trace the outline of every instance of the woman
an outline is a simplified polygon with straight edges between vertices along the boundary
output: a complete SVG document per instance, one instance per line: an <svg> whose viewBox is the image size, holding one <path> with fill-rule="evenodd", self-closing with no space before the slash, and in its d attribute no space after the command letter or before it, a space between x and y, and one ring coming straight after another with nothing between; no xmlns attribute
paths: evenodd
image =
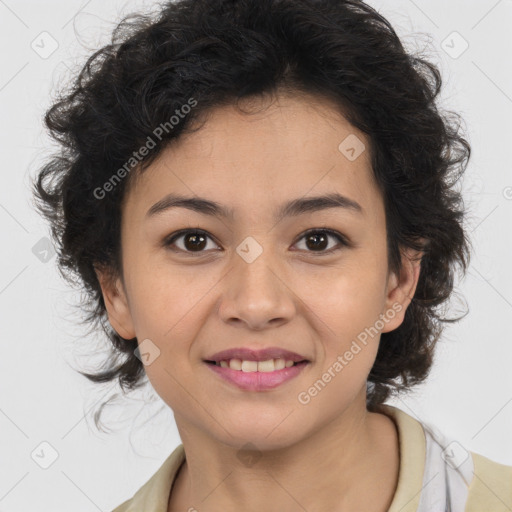
<svg viewBox="0 0 512 512"><path fill-rule="evenodd" d="M257 510L382 511L495 511L512 509L512 469L470 452L385 401L392 394L407 390L427 377L444 320L438 309L452 295L454 270L467 267L469 254L461 197L453 186L467 166L471 148L453 121L434 104L442 84L438 69L429 62L406 53L390 24L363 1L305 0L184 0L164 5L156 20L144 17L120 25L111 44L93 55L69 92L46 113L46 124L63 149L39 174L35 190L42 213L50 219L60 250L60 267L79 277L90 296L90 321L108 320L114 354L108 370L86 376L97 383L117 379L125 391L139 386L145 377L173 412L182 442L141 490L114 511L144 510L149 512Z"/></svg>

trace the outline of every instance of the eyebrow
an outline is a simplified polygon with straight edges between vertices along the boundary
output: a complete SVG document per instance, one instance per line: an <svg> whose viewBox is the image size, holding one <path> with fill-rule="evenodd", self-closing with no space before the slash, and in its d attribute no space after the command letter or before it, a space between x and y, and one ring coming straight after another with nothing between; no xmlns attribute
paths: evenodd
<svg viewBox="0 0 512 512"><path fill-rule="evenodd" d="M302 214L334 208L342 208L352 212L363 214L364 211L361 205L355 201L338 193L332 193L326 195L302 198L295 199L286 203L279 208L275 214L276 220L279 221L286 217L298 216ZM234 211L214 201L199 197L188 197L172 193L170 193L149 208L146 214L146 218L150 218L159 214L172 208L185 208L198 213L230 219L234 219Z"/></svg>

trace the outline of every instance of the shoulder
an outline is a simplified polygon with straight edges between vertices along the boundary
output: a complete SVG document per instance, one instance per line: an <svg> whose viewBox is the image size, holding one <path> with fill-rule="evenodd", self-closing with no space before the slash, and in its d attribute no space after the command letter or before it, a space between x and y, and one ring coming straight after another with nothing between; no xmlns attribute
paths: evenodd
<svg viewBox="0 0 512 512"><path fill-rule="evenodd" d="M399 434L400 444L400 460L401 466L397 491L390 512L430 512L434 510L449 510L453 512L512 512L512 466L500 464L480 454L468 450L457 441L448 437L431 423L422 421L393 406L386 405L381 410L395 420Z"/></svg>
<svg viewBox="0 0 512 512"><path fill-rule="evenodd" d="M483 511L496 512L512 512L512 466L499 463L481 454L467 450L457 441L451 439L444 435L432 425L424 424L423 426L427 440L427 445L431 444L431 451L433 458L437 458L438 462L431 461L431 465L442 474L444 473L445 484L447 491L447 500L451 505L453 510L460 510L464 512L479 512ZM443 466L439 462L440 457L443 461Z"/></svg>
<svg viewBox="0 0 512 512"><path fill-rule="evenodd" d="M512 466L500 464L478 453L471 452L474 466L473 476L468 489L468 498L465 512L475 512L485 510L496 512L503 512L512 510Z"/></svg>
<svg viewBox="0 0 512 512"><path fill-rule="evenodd" d="M501 464L475 452L467 450L457 441L451 439L430 424L423 424L430 458L427 454L425 472L432 474L437 473L440 478L438 486L445 489L446 496L445 501L453 512L512 512L512 466Z"/></svg>
<svg viewBox="0 0 512 512"><path fill-rule="evenodd" d="M176 476L181 465L185 461L185 456L183 444L180 444L166 459L156 472L145 482L131 498L125 501L115 508L112 512L167 512L170 493Z"/></svg>

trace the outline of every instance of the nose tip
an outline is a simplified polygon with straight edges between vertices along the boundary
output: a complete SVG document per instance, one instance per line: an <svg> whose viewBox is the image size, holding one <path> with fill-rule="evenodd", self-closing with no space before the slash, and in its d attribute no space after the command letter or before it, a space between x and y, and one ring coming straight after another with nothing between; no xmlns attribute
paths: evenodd
<svg viewBox="0 0 512 512"><path fill-rule="evenodd" d="M265 254L262 254L250 263L241 258L230 271L230 275L226 276L225 287L218 308L218 312L225 321L233 323L243 323L252 330L263 330L271 326L277 327L290 320L295 311L292 294L289 287L285 285L283 280L270 265Z"/></svg>

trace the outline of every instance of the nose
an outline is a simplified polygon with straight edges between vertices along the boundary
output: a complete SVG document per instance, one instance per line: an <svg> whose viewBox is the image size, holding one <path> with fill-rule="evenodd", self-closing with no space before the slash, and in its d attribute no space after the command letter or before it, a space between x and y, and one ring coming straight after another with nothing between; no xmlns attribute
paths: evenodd
<svg viewBox="0 0 512 512"><path fill-rule="evenodd" d="M296 297L287 281L287 277L277 262L266 256L268 252L264 251L252 263L245 260L237 254L233 256L234 262L224 281L218 312L222 320L227 323L243 325L247 328L254 330L262 330L270 326L274 327L289 322L296 312Z"/></svg>

